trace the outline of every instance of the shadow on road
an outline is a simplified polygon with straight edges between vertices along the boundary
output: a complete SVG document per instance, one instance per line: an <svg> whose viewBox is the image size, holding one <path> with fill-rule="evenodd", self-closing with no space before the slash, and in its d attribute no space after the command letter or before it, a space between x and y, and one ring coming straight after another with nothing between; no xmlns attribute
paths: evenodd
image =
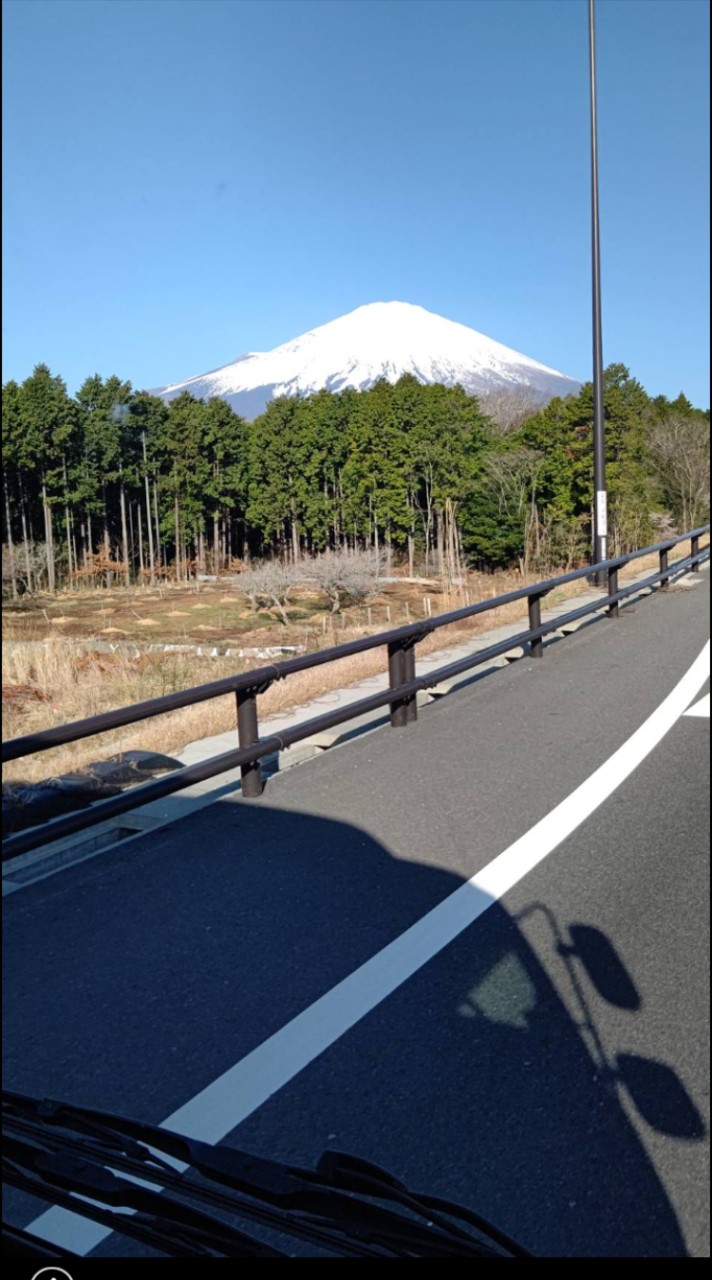
<svg viewBox="0 0 712 1280"><path fill-rule="evenodd" d="M398 859L358 827L287 809L222 802L201 813L10 896L5 907L5 1087L161 1121L463 885L448 872ZM685 1244L664 1187L621 1102L622 1089L652 1128L681 1141L698 1141L705 1132L698 1111L671 1064L623 1055L610 1062L590 1011L590 990L633 1016L644 999L605 934L580 922L565 928L550 915L552 957L571 966L581 1017L571 1015L518 921L497 903L230 1133L226 1111L226 1141L275 1158L310 1164L330 1145L378 1162L415 1188L468 1203L541 1256L686 1256ZM14 1200L22 1225L33 1215L25 1202ZM98 1252L116 1252L110 1239Z"/></svg>

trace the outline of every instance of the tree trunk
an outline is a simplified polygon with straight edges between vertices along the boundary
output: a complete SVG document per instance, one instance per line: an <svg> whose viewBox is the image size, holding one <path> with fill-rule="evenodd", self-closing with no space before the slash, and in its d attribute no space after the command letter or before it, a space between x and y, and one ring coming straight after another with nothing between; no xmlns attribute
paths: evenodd
<svg viewBox="0 0 712 1280"><path fill-rule="evenodd" d="M136 544L134 524L134 505L129 499L128 506L129 545L131 574L135 577L136 549Z"/></svg>
<svg viewBox="0 0 712 1280"><path fill-rule="evenodd" d="M284 625L288 627L289 621L286 612L280 600L274 594L271 598L274 605L277 610Z"/></svg>
<svg viewBox="0 0 712 1280"><path fill-rule="evenodd" d="M126 504L125 491L123 479L120 480L120 509L122 540L122 556L124 568L123 570L124 582L127 587L130 586L131 576L130 569L128 533L126 513Z"/></svg>
<svg viewBox="0 0 712 1280"><path fill-rule="evenodd" d="M67 547L68 565L68 572L70 581L74 574L74 567L72 539L71 518L69 506L65 503L65 530Z"/></svg>
<svg viewBox="0 0 712 1280"><path fill-rule="evenodd" d="M334 498L334 543L336 549L341 541L342 547L345 542L345 536L342 532L343 492L340 473L335 483Z"/></svg>
<svg viewBox="0 0 712 1280"><path fill-rule="evenodd" d="M153 504L155 524L155 556L157 565L163 558L163 566L166 567L165 554L165 548L162 556L162 548L160 532L160 525L157 484L154 480L153 489Z"/></svg>
<svg viewBox="0 0 712 1280"><path fill-rule="evenodd" d="M68 497L68 483L66 461L66 456L63 454L63 473L65 505L64 503L65 526L66 541L67 545L68 573L70 580L73 576L74 571L72 537L72 526L69 502Z"/></svg>
<svg viewBox="0 0 712 1280"><path fill-rule="evenodd" d="M145 580L145 573L143 543L142 518L141 502L137 502L136 506L138 529L138 547L139 569L139 579L142 584Z"/></svg>
<svg viewBox="0 0 712 1280"><path fill-rule="evenodd" d="M6 471L3 476L4 493L6 516L8 547L9 564L11 579L11 588L13 598L17 598L18 592L14 543L12 534L11 513Z"/></svg>
<svg viewBox="0 0 712 1280"><path fill-rule="evenodd" d="M180 506L177 488L174 495L174 528L175 550L176 580L180 582L182 571L180 560L181 553L180 538Z"/></svg>
<svg viewBox="0 0 712 1280"><path fill-rule="evenodd" d="M436 555L438 571L442 577L445 571L443 514L441 509L437 508L435 513L436 523Z"/></svg>
<svg viewBox="0 0 712 1280"><path fill-rule="evenodd" d="M408 499L408 506L410 521L410 525L407 537L408 569L409 578L414 576L414 553L415 549L414 542L415 518L414 499L412 492L409 492Z"/></svg>
<svg viewBox="0 0 712 1280"><path fill-rule="evenodd" d="M76 522L74 514L70 507L70 524L71 538L72 560L74 567L75 573L77 572L79 565L76 534Z"/></svg>
<svg viewBox="0 0 712 1280"><path fill-rule="evenodd" d="M219 515L216 511L213 516L213 536L212 540L213 572L219 576L221 569L220 546L220 526Z"/></svg>
<svg viewBox="0 0 712 1280"><path fill-rule="evenodd" d="M148 544L149 558L150 582L152 586L155 581L155 561L150 499L150 489L147 462L147 457L146 436L144 431L142 437L143 456L144 466L144 476L145 498Z"/></svg>
<svg viewBox="0 0 712 1280"><path fill-rule="evenodd" d="M21 519L23 535L23 542L25 553L27 584L29 593L34 592L34 578L32 570L30 547L30 540L28 532L27 516L24 498L24 493L21 497Z"/></svg>
<svg viewBox="0 0 712 1280"><path fill-rule="evenodd" d="M111 551L106 494L106 489L103 485L103 534L104 556L107 566L111 561ZM110 568L107 567L105 575L106 585L109 589L113 582L113 574Z"/></svg>
<svg viewBox="0 0 712 1280"><path fill-rule="evenodd" d="M201 574L205 574L206 570L205 543L205 536L203 527L200 527L198 539L198 569Z"/></svg>
<svg viewBox="0 0 712 1280"><path fill-rule="evenodd" d="M426 514L424 520L425 550L425 575L428 576L430 567L432 544L432 518L433 512L431 494L430 489L426 487Z"/></svg>
<svg viewBox="0 0 712 1280"><path fill-rule="evenodd" d="M455 515L455 510L452 500L448 498L445 503L444 514L444 538L446 553L446 568L448 581L452 583L459 580L457 546L457 533Z"/></svg>
<svg viewBox="0 0 712 1280"><path fill-rule="evenodd" d="M47 579L49 593L55 593L56 583L52 515L51 507L48 502L45 482L43 477L42 484L42 500L44 520L47 563Z"/></svg>

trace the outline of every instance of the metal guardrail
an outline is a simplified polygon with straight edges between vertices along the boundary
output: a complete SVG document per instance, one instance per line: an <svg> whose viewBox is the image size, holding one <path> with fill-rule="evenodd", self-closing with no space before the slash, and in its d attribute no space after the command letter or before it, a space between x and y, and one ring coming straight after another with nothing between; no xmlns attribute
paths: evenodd
<svg viewBox="0 0 712 1280"><path fill-rule="evenodd" d="M3 859L16 856L238 767L241 771L243 796L256 799L262 792L261 760L279 750L366 713L388 706L392 727L403 727L417 720L417 693L483 664L523 644L529 644L531 657L542 658L544 637L571 622L603 609L610 618L618 618L620 602L645 587L664 583L681 574L696 570L710 555L709 544L700 549L700 537L710 532L709 524L657 544L577 570L463 608L326 649L310 655L304 655L75 722L11 740L1 745L3 763L231 693L236 695L238 748L181 769L80 810L10 836L2 842ZM265 738L260 739L256 698L276 681L302 671L380 647L387 647L389 688ZM528 629L421 676L416 676L415 645L427 635L443 627L525 598L528 602ZM607 594L546 622L541 622L541 601L551 591L575 580L591 578L607 581ZM659 569L641 580L619 587L618 574L620 567L655 552L659 557ZM669 551L689 539L690 554L670 564Z"/></svg>

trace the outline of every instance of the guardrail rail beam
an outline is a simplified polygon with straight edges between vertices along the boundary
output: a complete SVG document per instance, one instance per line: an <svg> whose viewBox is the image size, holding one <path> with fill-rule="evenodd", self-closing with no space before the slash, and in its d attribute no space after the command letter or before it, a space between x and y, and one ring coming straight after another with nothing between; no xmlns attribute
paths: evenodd
<svg viewBox="0 0 712 1280"><path fill-rule="evenodd" d="M278 748L291 746L317 731L325 732L356 717L389 706L392 727L404 727L418 719L417 697L485 663L490 663L514 648L529 644L532 658L542 658L544 638L565 624L582 619L603 608L610 618L618 618L620 602L682 574L699 571L702 561L710 561L709 543L700 549L700 537L710 532L709 523L656 544L505 593L417 623L410 623L310 654L303 655L67 724L15 738L1 744L4 763L228 694L236 694L239 748L181 769L90 806L10 834L3 841L3 858L11 858L240 766L243 796L254 799L262 795L264 783L260 761ZM260 739L256 699L277 679L364 652L387 647L389 687L273 736ZM528 628L509 639L478 648L432 672L416 677L416 645L428 634L508 604L527 601ZM541 600L554 589L594 574L607 576L608 597L596 598L541 623ZM660 568L645 577L619 586L620 567L657 552ZM669 551L689 539L690 554L670 563Z"/></svg>

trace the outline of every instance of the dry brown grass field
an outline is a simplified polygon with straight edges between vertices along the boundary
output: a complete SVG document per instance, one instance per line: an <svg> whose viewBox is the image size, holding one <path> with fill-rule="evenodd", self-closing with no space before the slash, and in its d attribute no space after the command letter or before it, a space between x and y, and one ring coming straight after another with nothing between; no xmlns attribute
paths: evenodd
<svg viewBox="0 0 712 1280"><path fill-rule="evenodd" d="M365 605L353 606L334 619L317 593L296 595L286 628L271 612L252 615L248 601L223 584L65 593L10 603L3 611L3 741L212 680L264 663L260 658L206 657L195 653L147 652L149 643L255 647L300 645L311 651L422 618L429 606L433 615L498 595L524 584L520 575L502 573L494 575L470 574L465 585L449 595L439 585L401 580L383 585L382 593ZM35 781L56 776L130 749L176 753L190 742L235 728L235 698L230 695L14 762L4 768L4 782ZM326 692L351 684L385 669L385 652L379 649L297 674L272 686L260 699L260 717L297 707ZM507 622L527 618L524 600L438 631L419 644L418 654L436 651ZM588 587L584 579L553 592L546 603L583 593ZM117 641L129 647L112 652L87 651L86 641ZM657 566L657 556L628 565L620 580Z"/></svg>

